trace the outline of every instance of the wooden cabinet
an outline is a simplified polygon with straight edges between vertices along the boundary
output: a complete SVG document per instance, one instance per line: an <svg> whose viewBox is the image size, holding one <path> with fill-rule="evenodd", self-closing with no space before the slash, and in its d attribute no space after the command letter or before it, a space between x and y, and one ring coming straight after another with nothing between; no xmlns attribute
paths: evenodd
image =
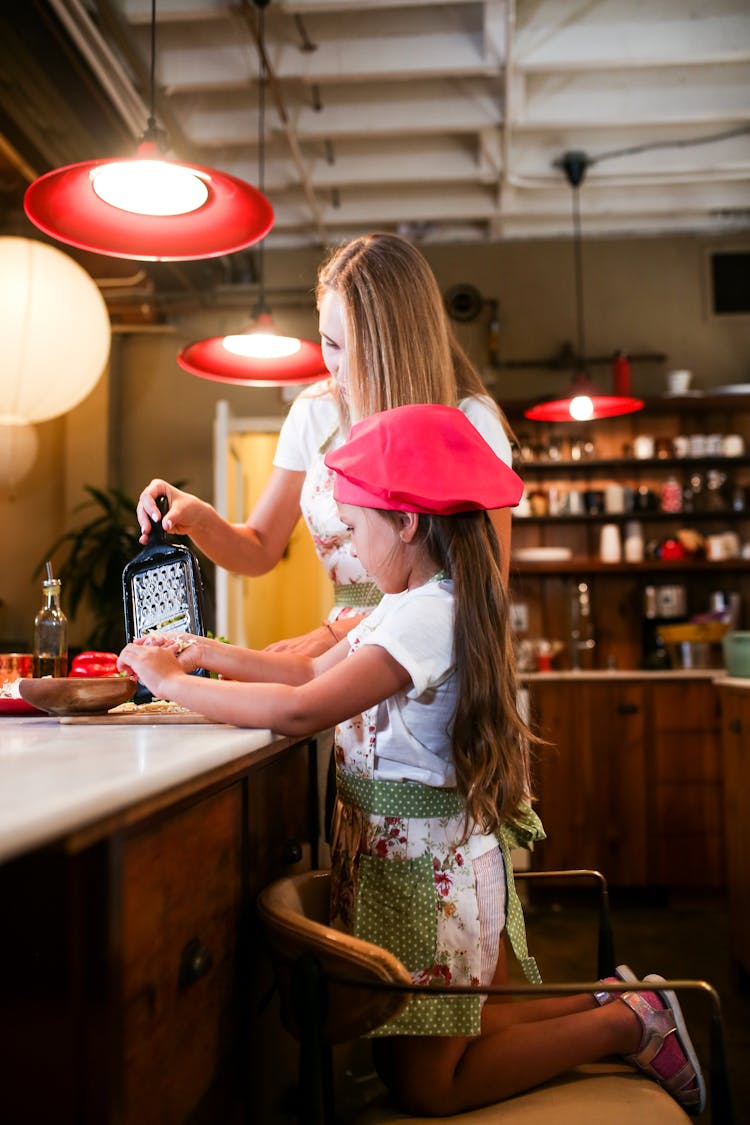
<svg viewBox="0 0 750 1125"><path fill-rule="evenodd" d="M259 1035L260 992L270 977L254 912L256 892L280 873L308 867L316 835L314 744L282 745L273 752L228 769L221 781L129 816L129 825L104 833L86 846L64 841L0 866L4 922L0 934L5 979L0 1030L0 1077L3 1125L216 1125L234 1125L246 1119L245 1092L258 1105L254 1044ZM270 1108L280 1067L261 1076L264 1097Z"/></svg>
<svg viewBox="0 0 750 1125"><path fill-rule="evenodd" d="M548 837L535 851L535 866L546 868L592 867L602 870L613 885L638 886L647 883L647 812L643 798L646 774L645 709L646 688L638 681L584 682L556 681L534 683L531 690L532 705L539 732L550 744L538 749L536 776L539 801L538 808Z"/></svg>
<svg viewBox="0 0 750 1125"><path fill-rule="evenodd" d="M662 683L652 693L652 717L649 796L651 809L650 826L652 877L657 884L673 887L688 886L721 887L725 882L722 810L722 778L719 727L719 693L712 683L692 681L688 685L681 683Z"/></svg>
<svg viewBox="0 0 750 1125"><path fill-rule="evenodd" d="M539 677L530 684L532 714L549 745L538 748L535 776L539 812L548 837L534 852L535 868L590 867L601 869L613 886L720 887L724 882L723 838L720 808L722 787L716 690L713 683L692 678L676 681L627 678L570 680Z"/></svg>
<svg viewBox="0 0 750 1125"><path fill-rule="evenodd" d="M723 770L724 774L724 818L725 822L727 883L730 915L730 938L732 954L737 964L746 974L750 974L750 686L723 685L721 689Z"/></svg>

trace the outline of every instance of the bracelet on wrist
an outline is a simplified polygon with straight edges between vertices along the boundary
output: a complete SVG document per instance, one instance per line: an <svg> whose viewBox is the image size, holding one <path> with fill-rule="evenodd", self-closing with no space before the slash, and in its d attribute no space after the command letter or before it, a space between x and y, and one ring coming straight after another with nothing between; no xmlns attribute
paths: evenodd
<svg viewBox="0 0 750 1125"><path fill-rule="evenodd" d="M327 621L323 622L324 626L328 629L335 643L337 644L341 638L337 635L331 623Z"/></svg>

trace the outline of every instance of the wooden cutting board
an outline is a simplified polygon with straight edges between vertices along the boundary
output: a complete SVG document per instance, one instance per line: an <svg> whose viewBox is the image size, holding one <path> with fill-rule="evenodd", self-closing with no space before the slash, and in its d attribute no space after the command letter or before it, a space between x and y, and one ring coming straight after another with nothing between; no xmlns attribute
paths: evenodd
<svg viewBox="0 0 750 1125"><path fill-rule="evenodd" d="M196 712L189 711L172 713L144 712L114 713L107 712L96 714L66 715L58 717L61 724L72 725L126 725L183 724L230 725L217 723Z"/></svg>

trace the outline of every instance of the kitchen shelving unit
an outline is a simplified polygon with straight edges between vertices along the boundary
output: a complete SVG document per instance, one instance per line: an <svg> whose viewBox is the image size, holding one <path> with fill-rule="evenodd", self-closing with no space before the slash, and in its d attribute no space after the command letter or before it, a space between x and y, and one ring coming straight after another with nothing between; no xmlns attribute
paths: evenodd
<svg viewBox="0 0 750 1125"><path fill-rule="evenodd" d="M691 528L705 536L733 530L742 544L750 543L750 396L723 394L647 399L643 412L591 423L534 423L523 418L523 403L501 403L520 443L541 451L594 440L596 455L577 459L539 456L532 460L518 459L515 466L531 491L553 487L575 491L602 490L611 482L636 490L644 485L657 493L665 476L676 476L684 486L692 475L715 470L725 473L740 493L744 506L741 511L729 506L707 510L668 512L650 508L614 513L608 511L514 516L512 539L513 548L566 546L573 552L569 559L536 561L511 559L511 590L514 600L529 604L529 635L567 641L570 634L570 606L575 583L586 580L590 588L595 637L594 667L639 668L642 655L643 587L678 583L686 585L689 616L707 611L711 592L718 589L740 593L744 609L740 627L750 627L750 558L711 560L700 555L671 561L647 556L642 562L604 563L598 557L599 530L604 523L641 522L646 543L674 535L678 529ZM630 454L637 434L672 440L677 434L740 434L746 449L740 457L713 453L701 456L636 458ZM566 667L567 652L556 660L557 667Z"/></svg>

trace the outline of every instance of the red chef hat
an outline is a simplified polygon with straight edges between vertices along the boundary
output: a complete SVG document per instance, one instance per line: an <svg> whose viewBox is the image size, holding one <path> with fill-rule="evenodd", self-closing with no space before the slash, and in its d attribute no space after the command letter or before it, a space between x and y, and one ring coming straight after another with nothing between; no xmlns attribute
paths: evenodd
<svg viewBox="0 0 750 1125"><path fill-rule="evenodd" d="M335 472L334 496L337 501L361 507L442 515L478 509L492 510L517 505L523 492L523 483L516 473L500 459L464 414L456 408L437 405L409 405L374 414L353 426L348 440L343 446L326 454L324 463Z"/></svg>

